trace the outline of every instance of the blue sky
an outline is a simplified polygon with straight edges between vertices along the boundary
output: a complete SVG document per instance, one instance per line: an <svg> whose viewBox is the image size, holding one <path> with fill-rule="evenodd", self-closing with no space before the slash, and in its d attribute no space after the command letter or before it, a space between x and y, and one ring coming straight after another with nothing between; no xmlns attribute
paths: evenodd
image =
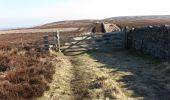
<svg viewBox="0 0 170 100"><path fill-rule="evenodd" d="M169 7L170 2L167 0L0 0L0 29L10 28L27 27L44 24L50 22L65 20L84 19L101 19L109 17L119 16L148 15L166 15L170 14L170 5Z"/></svg>

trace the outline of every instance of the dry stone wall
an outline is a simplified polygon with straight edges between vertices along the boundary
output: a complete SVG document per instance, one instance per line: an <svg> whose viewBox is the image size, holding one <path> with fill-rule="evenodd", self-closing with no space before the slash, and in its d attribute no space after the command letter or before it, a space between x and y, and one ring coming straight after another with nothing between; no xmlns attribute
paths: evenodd
<svg viewBox="0 0 170 100"><path fill-rule="evenodd" d="M153 26L138 28L133 29L129 30L126 32L127 36L127 48L130 49L134 49L140 51L140 52L145 54L149 54L155 57L160 58L166 59L170 59L170 26L165 25L163 26Z"/></svg>

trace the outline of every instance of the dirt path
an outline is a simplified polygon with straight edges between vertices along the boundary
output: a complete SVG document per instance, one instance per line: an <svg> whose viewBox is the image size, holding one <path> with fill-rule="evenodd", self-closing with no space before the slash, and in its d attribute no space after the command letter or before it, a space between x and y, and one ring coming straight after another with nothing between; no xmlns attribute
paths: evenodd
<svg viewBox="0 0 170 100"><path fill-rule="evenodd" d="M40 100L169 100L170 98L169 93L170 95L170 78L166 77L168 76L170 71L169 63L165 63L161 64L155 60L143 59L146 57L140 57L129 54L129 52L119 50L108 53L100 52L90 52L78 55L68 56L57 57L60 59L59 63L56 63L56 73L53 81L50 86L51 86L50 92L45 93L44 99Z"/></svg>

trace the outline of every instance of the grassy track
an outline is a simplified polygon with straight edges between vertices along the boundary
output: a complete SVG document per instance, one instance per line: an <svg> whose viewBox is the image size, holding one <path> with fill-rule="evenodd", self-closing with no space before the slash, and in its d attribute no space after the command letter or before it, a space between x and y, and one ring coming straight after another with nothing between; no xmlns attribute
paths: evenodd
<svg viewBox="0 0 170 100"><path fill-rule="evenodd" d="M58 85L58 91L62 91L65 95L54 91L53 93L58 95L51 100L57 100L54 98L58 98L60 100L117 100L170 100L169 92L170 94L170 78L168 78L170 68L168 63L159 64L163 62L156 63L155 60L149 59L146 60L145 57L140 57L140 55L135 55L125 51L120 50L116 50L112 52L88 52L83 54L77 55L67 56L61 55L63 56L62 60L64 60L60 64L60 68L56 69L56 73L66 73L61 77L55 77L54 80L59 80L54 83ZM62 81L67 82L65 83L57 84ZM68 87L64 89L63 87ZM60 74L55 74L58 75Z"/></svg>

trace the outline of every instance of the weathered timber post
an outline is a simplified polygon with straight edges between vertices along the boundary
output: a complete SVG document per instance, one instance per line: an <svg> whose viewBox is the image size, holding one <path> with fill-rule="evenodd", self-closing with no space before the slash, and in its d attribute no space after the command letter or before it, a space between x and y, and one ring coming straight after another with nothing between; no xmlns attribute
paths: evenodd
<svg viewBox="0 0 170 100"><path fill-rule="evenodd" d="M124 46L123 46L126 50L128 46L128 40L127 27L124 27L123 32L124 36L123 34L124 38L123 36L124 42L123 41L124 45L123 43Z"/></svg>
<svg viewBox="0 0 170 100"><path fill-rule="evenodd" d="M44 37L44 48L45 50L49 50L49 44L48 35L47 35L45 36Z"/></svg>
<svg viewBox="0 0 170 100"><path fill-rule="evenodd" d="M56 33L56 36L55 36L57 40L56 39L57 44L56 45L58 52L61 52L60 41L60 36L58 30Z"/></svg>
<svg viewBox="0 0 170 100"><path fill-rule="evenodd" d="M22 49L24 47L23 38L23 33L21 33L21 43Z"/></svg>

